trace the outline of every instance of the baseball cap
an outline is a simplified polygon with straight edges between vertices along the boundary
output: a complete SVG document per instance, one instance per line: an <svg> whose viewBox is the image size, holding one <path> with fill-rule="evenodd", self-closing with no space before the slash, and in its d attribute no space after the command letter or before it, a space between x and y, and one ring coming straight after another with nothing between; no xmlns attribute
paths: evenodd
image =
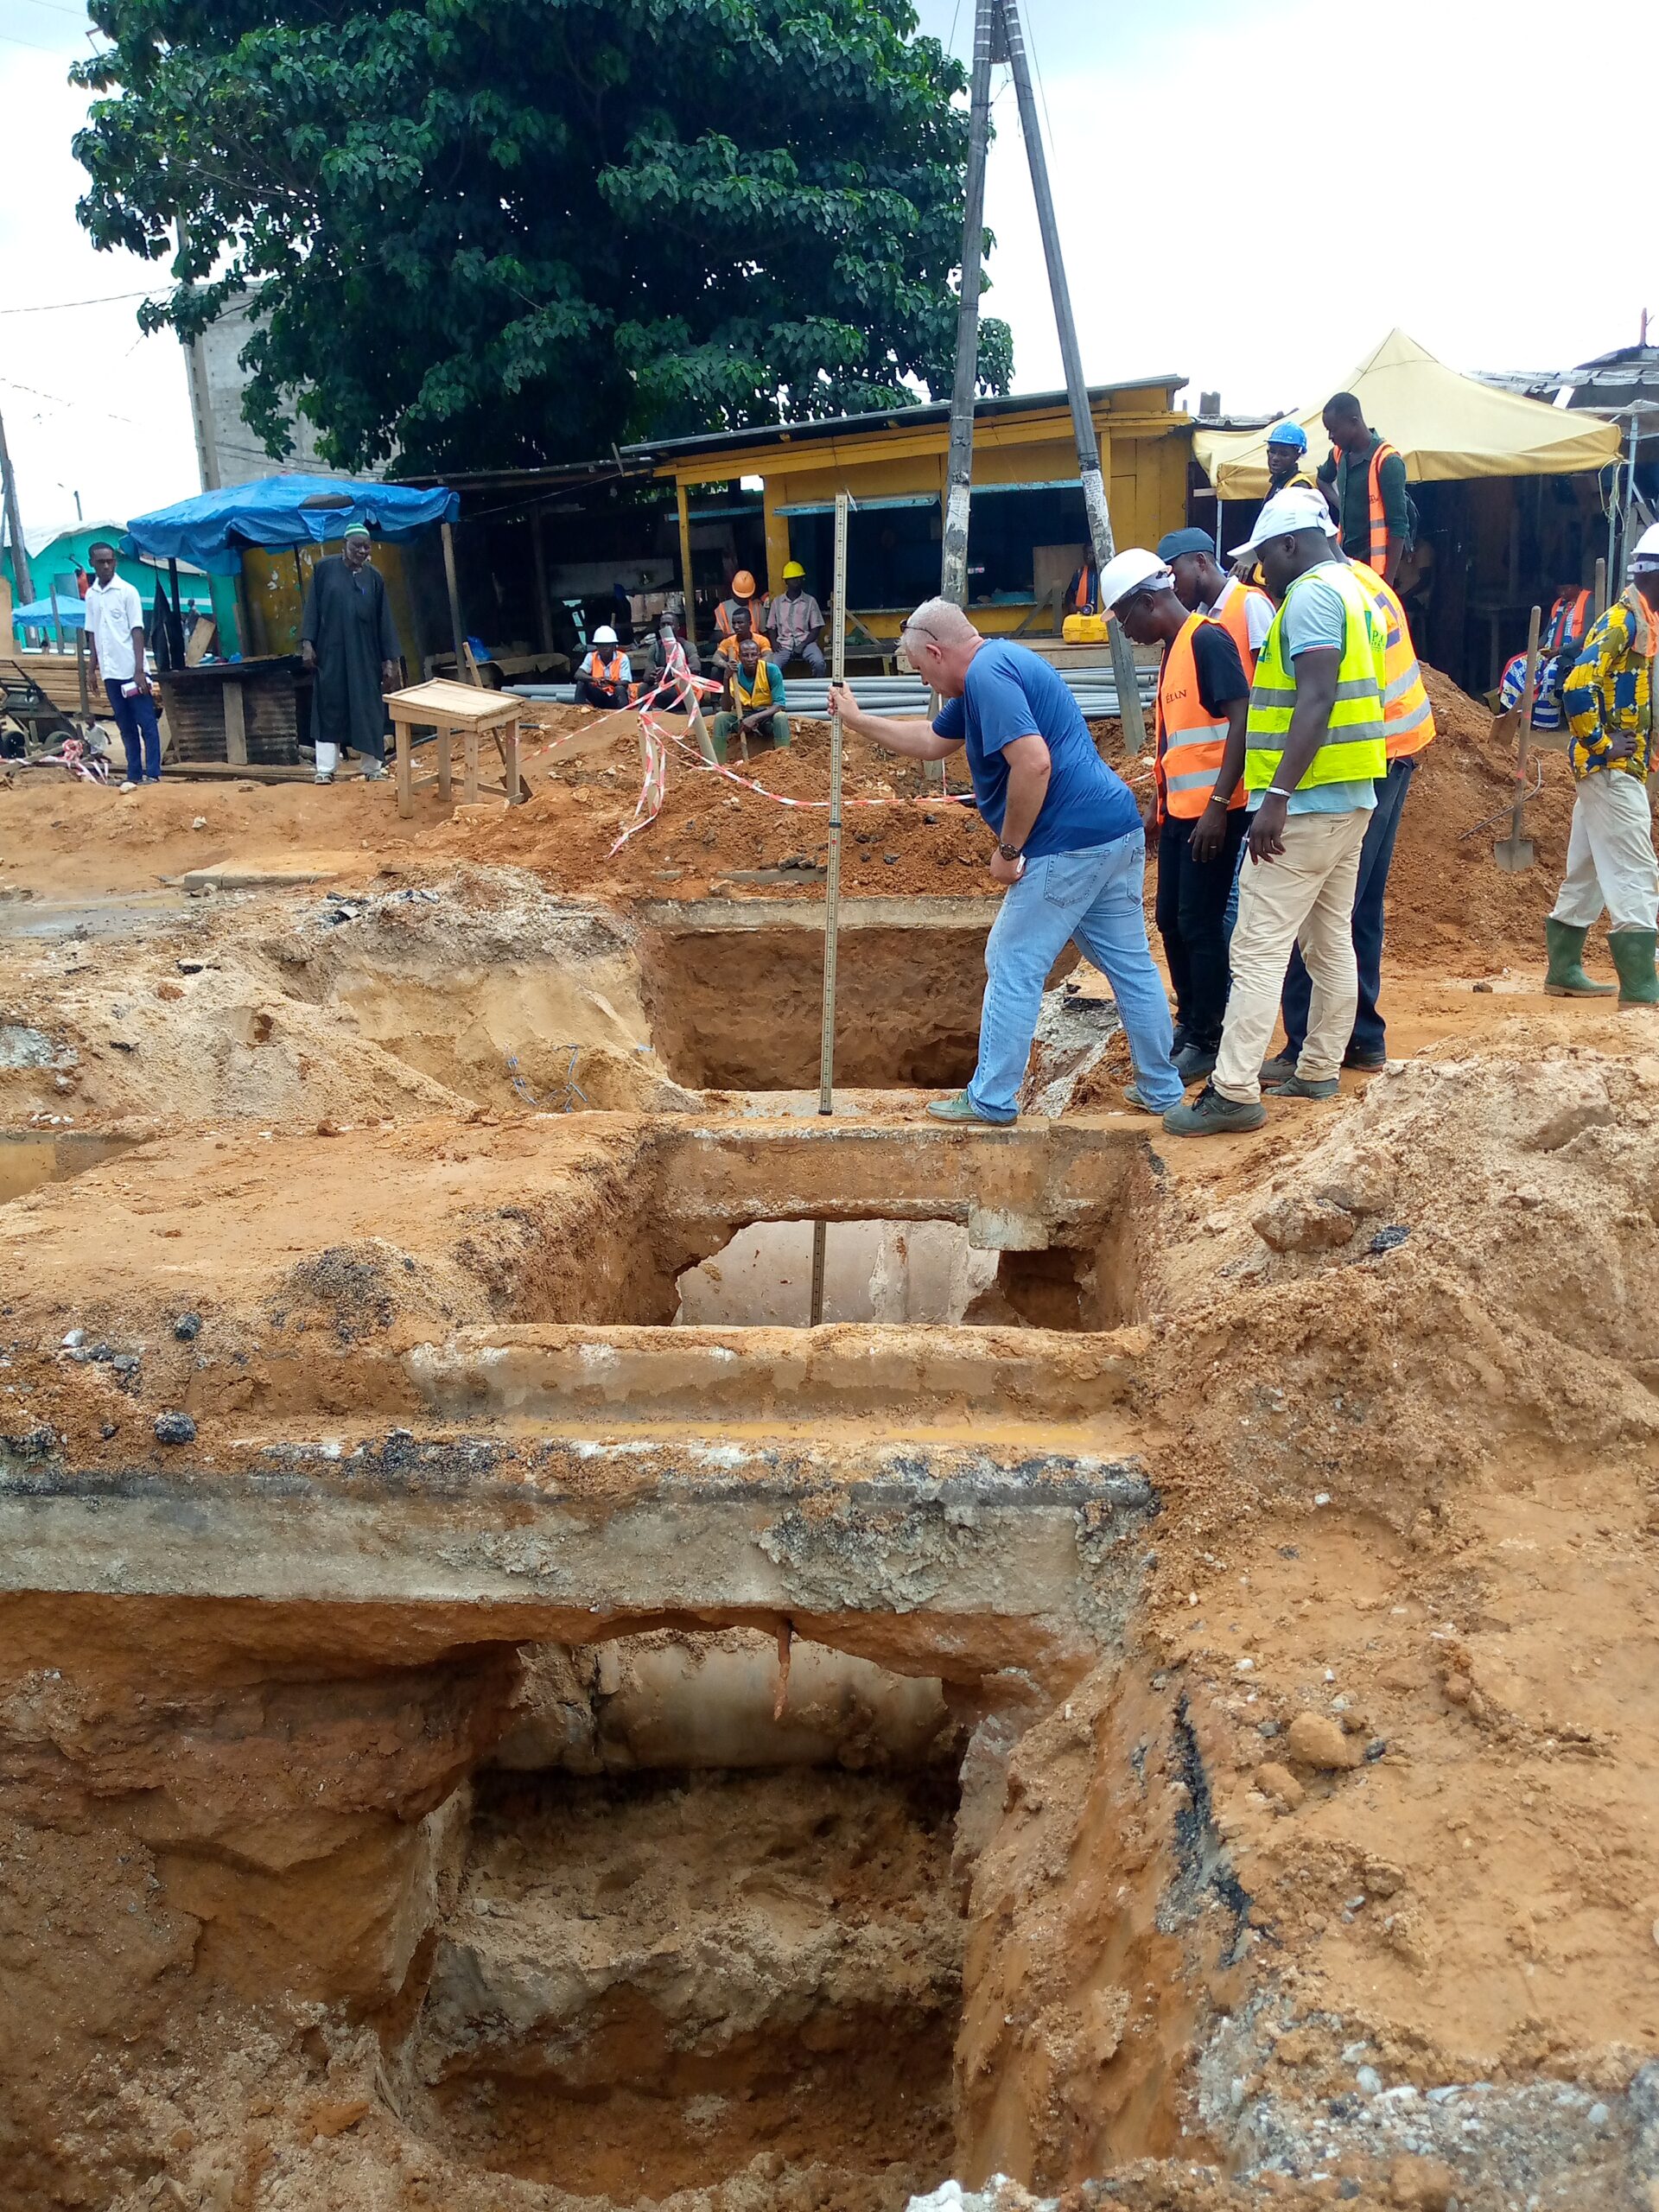
<svg viewBox="0 0 1659 2212"><path fill-rule="evenodd" d="M1314 529L1333 535L1330 511L1321 493L1307 486L1291 486L1264 502L1250 538L1230 550L1229 559L1235 559L1275 538Z"/></svg>
<svg viewBox="0 0 1659 2212"><path fill-rule="evenodd" d="M794 578L804 578L805 574L803 565L798 562L791 561L785 564L782 574L786 581Z"/></svg>
<svg viewBox="0 0 1659 2212"><path fill-rule="evenodd" d="M1173 581L1166 562L1144 548L1129 548L1117 554L1102 572L1099 583L1100 602L1111 609L1136 591L1145 588L1173 588Z"/></svg>
<svg viewBox="0 0 1659 2212"><path fill-rule="evenodd" d="M1306 452L1308 442L1306 432L1300 425L1294 421L1287 419L1277 423L1268 433L1266 442L1268 445L1285 446L1303 453Z"/></svg>
<svg viewBox="0 0 1659 2212"><path fill-rule="evenodd" d="M1659 524L1655 524L1646 530L1634 549L1629 564L1631 569L1646 571L1659 568Z"/></svg>
<svg viewBox="0 0 1659 2212"><path fill-rule="evenodd" d="M1216 541L1209 533L1197 527L1188 527L1167 533L1158 542L1157 555L1161 561L1170 562L1188 554L1205 554L1213 558L1216 552Z"/></svg>

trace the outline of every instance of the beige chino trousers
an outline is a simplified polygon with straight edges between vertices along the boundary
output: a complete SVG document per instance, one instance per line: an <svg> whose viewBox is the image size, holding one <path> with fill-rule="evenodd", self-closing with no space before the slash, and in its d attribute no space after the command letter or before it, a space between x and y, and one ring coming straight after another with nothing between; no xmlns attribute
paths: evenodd
<svg viewBox="0 0 1659 2212"><path fill-rule="evenodd" d="M1338 1075L1357 1008L1357 968L1352 936L1352 914L1360 857L1370 809L1339 813L1288 816L1282 830L1284 853L1268 863L1246 856L1240 880L1239 910L1230 949L1231 987L1212 1084L1222 1096L1243 1104L1260 1101L1260 1069L1275 1027L1292 948L1299 944L1313 985L1308 1026L1297 1070L1306 1080L1319 1081Z"/></svg>

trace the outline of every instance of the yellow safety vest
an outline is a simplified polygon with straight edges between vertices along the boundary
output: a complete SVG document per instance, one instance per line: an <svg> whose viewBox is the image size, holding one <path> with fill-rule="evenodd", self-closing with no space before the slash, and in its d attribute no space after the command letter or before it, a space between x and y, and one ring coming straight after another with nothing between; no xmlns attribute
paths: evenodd
<svg viewBox="0 0 1659 2212"><path fill-rule="evenodd" d="M1258 657L1249 701L1243 783L1247 791L1264 790L1274 781L1298 696L1295 674L1283 648L1284 613L1306 575L1315 574L1343 599L1347 616L1336 693L1325 738L1297 788L1381 778L1388 772L1384 713L1386 633L1377 607L1351 568L1329 562L1292 582Z"/></svg>
<svg viewBox="0 0 1659 2212"><path fill-rule="evenodd" d="M756 664L753 687L746 690L741 664L734 669L732 677L734 701L741 713L747 714L764 709L772 703L772 696L767 663L763 658Z"/></svg>

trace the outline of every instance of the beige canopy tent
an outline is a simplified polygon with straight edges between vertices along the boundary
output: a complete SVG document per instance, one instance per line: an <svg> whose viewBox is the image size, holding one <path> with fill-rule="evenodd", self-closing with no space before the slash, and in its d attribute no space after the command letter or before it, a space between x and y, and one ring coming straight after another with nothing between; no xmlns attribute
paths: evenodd
<svg viewBox="0 0 1659 2212"><path fill-rule="evenodd" d="M1402 454L1410 480L1430 481L1558 474L1594 470L1620 459L1618 428L1578 410L1569 412L1478 381L1444 365L1403 332L1395 328L1339 389L1351 390L1363 404L1366 420ZM1267 493L1266 431L1226 432L1199 430L1194 431L1194 454L1222 500L1260 499ZM1296 418L1308 433L1310 461L1322 461L1330 449L1321 421L1322 400Z"/></svg>

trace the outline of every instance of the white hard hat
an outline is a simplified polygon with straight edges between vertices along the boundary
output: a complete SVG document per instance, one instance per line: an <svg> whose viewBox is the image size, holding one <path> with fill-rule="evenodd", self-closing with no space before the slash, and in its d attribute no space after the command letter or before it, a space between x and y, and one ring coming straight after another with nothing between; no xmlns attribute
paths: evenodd
<svg viewBox="0 0 1659 2212"><path fill-rule="evenodd" d="M593 632L593 643L596 645L615 645L618 642L617 632L610 625L601 625Z"/></svg>
<svg viewBox="0 0 1659 2212"><path fill-rule="evenodd" d="M1630 569L1645 570L1659 568L1659 523L1648 528L1638 540L1630 556Z"/></svg>
<svg viewBox="0 0 1659 2212"><path fill-rule="evenodd" d="M1129 548L1117 554L1101 573L1099 586L1100 601L1109 609L1137 590L1144 588L1173 588L1173 573L1167 564L1154 554L1142 548Z"/></svg>
<svg viewBox="0 0 1659 2212"><path fill-rule="evenodd" d="M1322 493L1308 486L1291 486L1270 497L1262 505L1252 535L1247 542L1230 550L1228 558L1236 558L1279 537L1317 528L1330 535L1336 534L1329 507Z"/></svg>

